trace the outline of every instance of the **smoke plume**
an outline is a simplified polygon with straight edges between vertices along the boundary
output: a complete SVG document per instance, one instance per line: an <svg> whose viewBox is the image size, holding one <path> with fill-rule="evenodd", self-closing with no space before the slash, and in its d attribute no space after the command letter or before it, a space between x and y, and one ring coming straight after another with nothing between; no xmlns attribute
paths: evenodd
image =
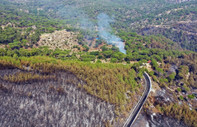
<svg viewBox="0 0 197 127"><path fill-rule="evenodd" d="M118 37L113 34L112 33L112 29L110 25L111 21L112 22L114 21L107 15L103 13L102 13L97 16L98 22L98 26L99 36L103 39L109 44L115 45L115 46L119 48L119 51L125 54L126 54L126 50L124 48L124 44L122 40Z"/></svg>

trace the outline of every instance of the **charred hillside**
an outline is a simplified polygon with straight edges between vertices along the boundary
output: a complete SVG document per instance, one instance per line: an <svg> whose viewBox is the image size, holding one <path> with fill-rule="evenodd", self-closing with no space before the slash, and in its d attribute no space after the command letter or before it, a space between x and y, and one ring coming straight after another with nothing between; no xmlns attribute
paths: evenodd
<svg viewBox="0 0 197 127"><path fill-rule="evenodd" d="M143 90L141 86L141 76L136 74L134 67L120 64L92 64L76 61L64 61L53 59L53 58L37 56L37 57L24 58L22 57L15 59L8 57L0 57L0 101L4 103L0 104L1 111L0 112L0 126L74 126L107 126L111 125L116 126L122 126L128 115L130 110L134 107L140 97Z"/></svg>
<svg viewBox="0 0 197 127"><path fill-rule="evenodd" d="M139 31L140 34L145 35L157 35L159 34L164 36L170 39L175 42L184 49L195 51L197 51L196 46L197 37L196 34L196 28L197 22L185 22L181 23L178 23L174 24L171 26L165 26L159 25L154 27L154 26L144 28L140 30Z"/></svg>
<svg viewBox="0 0 197 127"><path fill-rule="evenodd" d="M78 88L77 85L83 82L71 73L67 72L59 72L55 74L49 75L47 77L55 77L52 79L33 79L20 82L12 79L20 73L24 73L17 69L4 69L0 71L1 76L0 83L0 101L4 103L0 104L1 111L0 112L0 125L3 126L66 126L94 126L92 125L104 126L107 121L111 122L116 116L114 112L115 106L105 102L97 98L92 96L86 92L82 89ZM41 77L46 77L46 75L40 74L31 74L31 72L25 72L25 74L38 75ZM6 80L7 75L9 77Z"/></svg>

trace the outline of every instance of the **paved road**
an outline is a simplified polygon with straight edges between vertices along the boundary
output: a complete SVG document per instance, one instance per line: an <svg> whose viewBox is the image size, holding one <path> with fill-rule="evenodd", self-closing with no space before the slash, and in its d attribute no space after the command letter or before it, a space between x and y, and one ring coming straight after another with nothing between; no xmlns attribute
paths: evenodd
<svg viewBox="0 0 197 127"><path fill-rule="evenodd" d="M133 111L128 118L123 127L131 127L135 121L137 117L140 112L140 111L142 108L150 92L151 88L152 85L151 80L148 74L146 72L144 73L145 83L145 87L146 87L144 92L140 100L136 106Z"/></svg>

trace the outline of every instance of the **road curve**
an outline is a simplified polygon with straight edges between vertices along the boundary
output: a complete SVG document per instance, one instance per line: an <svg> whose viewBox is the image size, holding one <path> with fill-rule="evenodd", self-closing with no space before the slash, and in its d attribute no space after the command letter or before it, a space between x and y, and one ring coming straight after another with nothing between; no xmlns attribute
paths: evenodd
<svg viewBox="0 0 197 127"><path fill-rule="evenodd" d="M128 118L123 127L131 127L135 121L143 106L150 92L151 88L152 85L151 80L148 74L146 72L144 73L145 83L145 90L141 98L138 103L135 107L134 109Z"/></svg>

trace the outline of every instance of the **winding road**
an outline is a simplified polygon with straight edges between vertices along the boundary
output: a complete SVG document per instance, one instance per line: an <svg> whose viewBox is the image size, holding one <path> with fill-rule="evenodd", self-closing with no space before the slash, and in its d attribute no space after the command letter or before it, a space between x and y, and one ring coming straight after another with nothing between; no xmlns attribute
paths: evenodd
<svg viewBox="0 0 197 127"><path fill-rule="evenodd" d="M151 80L148 74L146 72L144 73L145 83L145 90L141 98L138 103L135 107L134 109L128 118L123 127L131 127L135 121L143 106L150 92L151 88L152 85Z"/></svg>

